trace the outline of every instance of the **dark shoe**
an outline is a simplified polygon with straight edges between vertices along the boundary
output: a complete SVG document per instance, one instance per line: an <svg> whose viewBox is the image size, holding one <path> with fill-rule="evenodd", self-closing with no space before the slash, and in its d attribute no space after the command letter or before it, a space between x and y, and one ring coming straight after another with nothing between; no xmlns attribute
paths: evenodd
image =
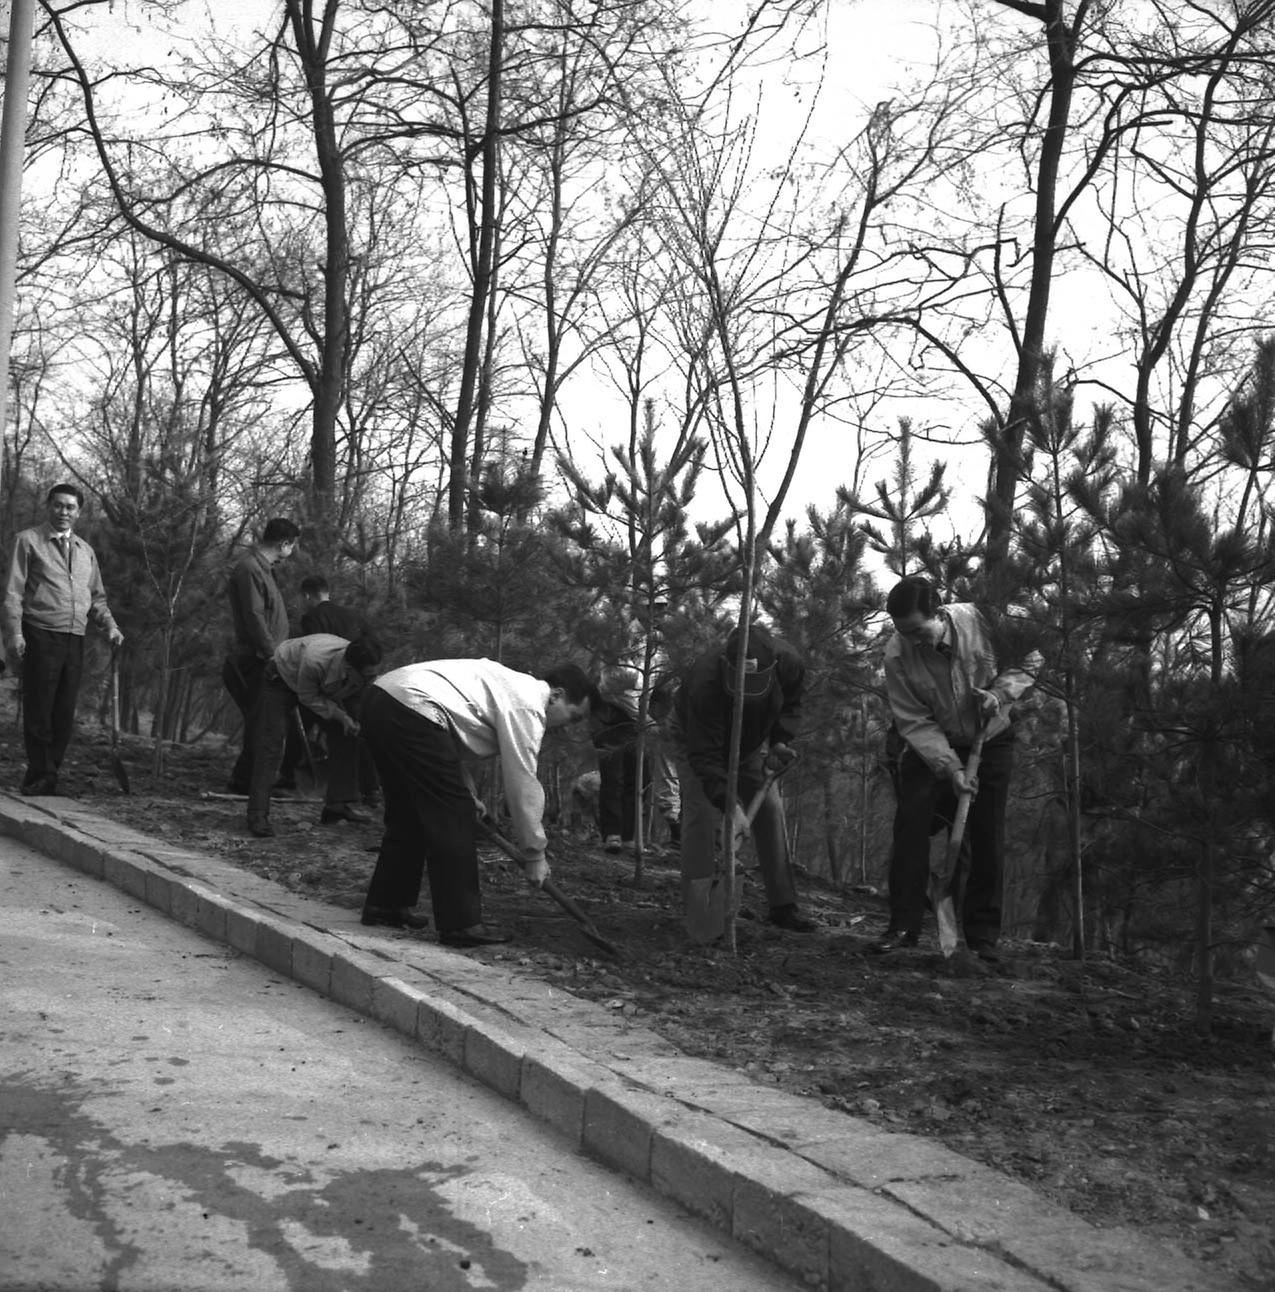
<svg viewBox="0 0 1275 1292"><path fill-rule="evenodd" d="M320 823L326 825L348 822L355 824L365 824L370 823L372 819L369 815L358 810L349 804L325 805L321 812Z"/></svg>
<svg viewBox="0 0 1275 1292"><path fill-rule="evenodd" d="M424 929L430 927L428 918L418 915L409 907L389 908L365 905L361 917L362 924L368 926L383 926L412 929Z"/></svg>
<svg viewBox="0 0 1275 1292"><path fill-rule="evenodd" d="M270 838L276 836L276 831L272 823L268 819L263 818L259 819L248 819L248 829L253 835L259 838Z"/></svg>
<svg viewBox="0 0 1275 1292"><path fill-rule="evenodd" d="M795 903L771 908L769 916L770 923L793 932L802 933L809 933L815 931L818 927L817 923L813 920L801 913Z"/></svg>
<svg viewBox="0 0 1275 1292"><path fill-rule="evenodd" d="M19 792L25 796L52 796L57 794L57 782L55 777L43 776L22 785Z"/></svg>
<svg viewBox="0 0 1275 1292"><path fill-rule="evenodd" d="M298 791L298 786L295 778L284 778L280 777L271 787L271 793L291 793Z"/></svg>
<svg viewBox="0 0 1275 1292"><path fill-rule="evenodd" d="M363 806L373 809L379 809L382 805L382 797L380 792L376 790L372 790L363 794L362 799Z"/></svg>
<svg viewBox="0 0 1275 1292"><path fill-rule="evenodd" d="M439 933L440 944L453 947L472 947L502 944L512 940L512 934L482 923L462 929Z"/></svg>
<svg viewBox="0 0 1275 1292"><path fill-rule="evenodd" d="M991 964L1000 964L1000 959L995 944L986 942L967 943L969 951L982 961Z"/></svg>
<svg viewBox="0 0 1275 1292"><path fill-rule="evenodd" d="M248 786L231 779L227 784L224 793L240 796L247 796L250 791Z"/></svg>
<svg viewBox="0 0 1275 1292"><path fill-rule="evenodd" d="M605 838L604 843L604 850L611 855L617 855L621 853L622 849L621 838L617 835L610 835Z"/></svg>
<svg viewBox="0 0 1275 1292"><path fill-rule="evenodd" d="M868 945L868 952L875 954L885 954L900 949L917 947L919 940L919 933L902 930L889 929L879 938Z"/></svg>

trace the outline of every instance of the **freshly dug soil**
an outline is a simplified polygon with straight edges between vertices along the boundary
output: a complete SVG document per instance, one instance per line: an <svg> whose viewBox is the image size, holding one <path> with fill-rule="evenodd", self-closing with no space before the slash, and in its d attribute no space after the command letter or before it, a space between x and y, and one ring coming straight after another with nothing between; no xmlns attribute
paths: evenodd
<svg viewBox="0 0 1275 1292"><path fill-rule="evenodd" d="M623 952L617 959L602 953L554 903L530 890L495 849L484 852L485 916L517 934L510 945L476 953L633 1017L687 1051L892 1129L925 1135L1029 1184L1097 1225L1128 1227L1171 1243L1255 1289L1275 1289L1275 1052L1271 1051L1275 1004L1254 982L1222 984L1209 1037L1194 1032L1192 983L1103 959L1079 964L1054 945L1010 943L994 970L962 953L945 961L930 934L918 949L876 958L865 947L884 924L884 902L872 892L842 892L804 876L803 905L822 925L814 935L794 935L767 924L757 881L746 879L736 950L691 947L683 933L675 857L648 857L643 881L635 885L632 855L612 858L585 840L559 835L550 846L554 878ZM218 856L297 891L348 908L359 907L374 862L378 825L320 827L318 802L279 801L271 811L280 836L257 841L245 829L243 803L201 797L222 787L231 760L222 746L174 749L162 781L148 774L149 750L133 740L123 748L133 793L123 797L108 767L109 739L81 733L63 777L62 791L141 832ZM0 751L0 783L16 787L22 769L20 733L8 723Z"/></svg>

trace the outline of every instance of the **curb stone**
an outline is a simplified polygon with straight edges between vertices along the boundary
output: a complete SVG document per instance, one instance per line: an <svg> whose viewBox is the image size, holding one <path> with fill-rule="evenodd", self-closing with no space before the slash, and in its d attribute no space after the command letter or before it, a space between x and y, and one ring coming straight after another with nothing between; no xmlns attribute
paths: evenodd
<svg viewBox="0 0 1275 1292"><path fill-rule="evenodd" d="M0 829L50 857L120 888L163 914L424 1045L549 1124L584 1150L669 1197L816 1290L834 1292L1235 1292L1241 1285L1131 1231L1097 1228L1007 1177L917 1136L887 1132L799 1096L757 1085L743 1075L685 1055L657 1035L558 989L421 941L370 934L352 912L298 896L267 880L195 851L170 847L98 816L70 799L21 800L0 792Z"/></svg>

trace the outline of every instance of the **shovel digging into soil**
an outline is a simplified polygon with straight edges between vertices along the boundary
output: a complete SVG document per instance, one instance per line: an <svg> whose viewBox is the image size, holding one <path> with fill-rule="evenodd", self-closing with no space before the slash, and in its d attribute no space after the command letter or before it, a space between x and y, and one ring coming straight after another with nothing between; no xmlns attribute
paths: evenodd
<svg viewBox="0 0 1275 1292"><path fill-rule="evenodd" d="M956 874L970 809L976 790L967 790L960 793L947 847L943 873L932 877L930 894L938 925L940 949L945 958L950 958L957 950L958 934L951 884ZM984 727L979 732L973 744L964 770L967 783L973 784L977 776L988 728Z"/></svg>
<svg viewBox="0 0 1275 1292"><path fill-rule="evenodd" d="M128 773L118 753L119 725L119 660L118 649L112 647L111 656L111 749L109 758L110 766L123 794L129 795L131 791Z"/></svg>
<svg viewBox="0 0 1275 1292"><path fill-rule="evenodd" d="M591 919L576 902L564 893L551 878L546 878L540 889L555 902L576 921L584 935L593 943L617 958L622 958L618 947L603 936ZM498 831L480 819L477 825L479 834L494 845L521 869L522 860L518 849Z"/></svg>
<svg viewBox="0 0 1275 1292"><path fill-rule="evenodd" d="M685 928L692 942L702 945L710 944L725 933L727 916L727 887L725 873L720 869L713 876L689 880L686 892ZM745 820L750 827L772 786L794 763L790 761L782 766L769 770L745 810Z"/></svg>

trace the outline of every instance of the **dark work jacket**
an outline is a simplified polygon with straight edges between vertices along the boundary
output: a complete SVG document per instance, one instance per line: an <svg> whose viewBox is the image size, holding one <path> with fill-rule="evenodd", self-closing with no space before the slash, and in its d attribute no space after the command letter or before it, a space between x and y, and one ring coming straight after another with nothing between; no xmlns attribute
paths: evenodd
<svg viewBox="0 0 1275 1292"><path fill-rule="evenodd" d="M729 665L721 649L717 649L700 657L688 670L677 693L675 711L682 730L688 760L710 802L720 810L726 811L726 785L733 698L724 685ZM766 694L745 699L740 745L741 764L753 754L776 743L789 743L799 731L805 666L795 649L782 639L774 638L775 664Z"/></svg>
<svg viewBox="0 0 1275 1292"><path fill-rule="evenodd" d="M302 635L327 634L344 638L351 642L371 635L365 618L357 612L326 599L301 615Z"/></svg>

